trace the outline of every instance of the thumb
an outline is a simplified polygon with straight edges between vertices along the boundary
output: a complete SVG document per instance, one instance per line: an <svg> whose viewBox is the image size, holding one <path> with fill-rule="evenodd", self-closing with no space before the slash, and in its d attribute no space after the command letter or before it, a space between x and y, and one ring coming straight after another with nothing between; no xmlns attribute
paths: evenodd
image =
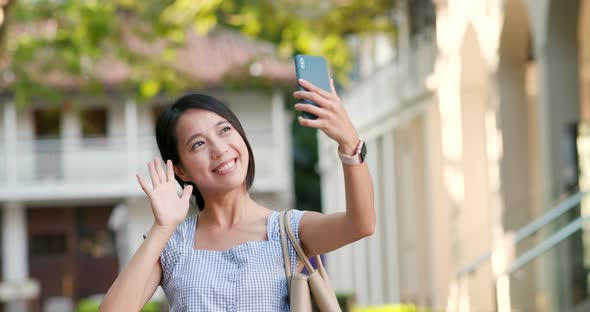
<svg viewBox="0 0 590 312"><path fill-rule="evenodd" d="M183 190L181 198L183 201L187 201L189 200L191 195L192 195L193 186L191 185L187 185Z"/></svg>

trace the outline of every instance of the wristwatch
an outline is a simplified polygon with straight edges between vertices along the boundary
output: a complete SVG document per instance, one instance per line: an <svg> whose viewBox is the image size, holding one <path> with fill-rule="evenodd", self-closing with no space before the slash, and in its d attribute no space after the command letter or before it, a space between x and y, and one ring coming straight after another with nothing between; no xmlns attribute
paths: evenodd
<svg viewBox="0 0 590 312"><path fill-rule="evenodd" d="M350 155L346 155L338 151L339 157L343 164L351 165L355 165L360 164L364 162L367 151L365 142L363 140L359 140L355 152L355 154L351 156Z"/></svg>

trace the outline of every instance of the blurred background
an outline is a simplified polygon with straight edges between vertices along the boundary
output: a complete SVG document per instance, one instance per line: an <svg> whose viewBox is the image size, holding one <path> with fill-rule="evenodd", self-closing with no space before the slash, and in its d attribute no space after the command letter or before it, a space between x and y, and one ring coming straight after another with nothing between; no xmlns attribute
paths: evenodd
<svg viewBox="0 0 590 312"><path fill-rule="evenodd" d="M147 176L146 163L158 154L154 136L155 120L165 105L186 92L208 93L225 101L242 121L254 152L257 166L252 196L263 204L278 210L290 208L328 212L345 210L344 186L335 144L321 133L298 126L291 93L297 88L292 57L298 53L326 56L344 103L368 149L368 163L374 180L378 225L374 235L326 255L326 265L345 311L589 311L590 203L586 191L590 189L590 35L590 0L259 0L111 0L0 0L0 311L96 311L101 298L142 241L153 220L148 201L135 179L136 172ZM161 288L143 310L168 311Z"/></svg>

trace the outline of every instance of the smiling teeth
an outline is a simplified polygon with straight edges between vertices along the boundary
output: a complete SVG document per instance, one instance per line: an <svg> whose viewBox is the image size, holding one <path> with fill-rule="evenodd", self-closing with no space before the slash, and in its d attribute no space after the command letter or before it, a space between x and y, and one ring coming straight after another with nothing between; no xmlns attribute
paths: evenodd
<svg viewBox="0 0 590 312"><path fill-rule="evenodd" d="M235 160L234 160L229 163L228 163L222 167L215 170L217 172L221 172L225 171L229 169L235 164Z"/></svg>

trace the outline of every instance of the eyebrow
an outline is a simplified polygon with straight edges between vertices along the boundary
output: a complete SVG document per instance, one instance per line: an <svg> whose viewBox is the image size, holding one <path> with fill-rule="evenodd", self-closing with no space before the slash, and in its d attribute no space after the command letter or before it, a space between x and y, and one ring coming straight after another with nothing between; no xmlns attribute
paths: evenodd
<svg viewBox="0 0 590 312"><path fill-rule="evenodd" d="M190 144L191 141L195 138L199 136L202 136L202 133L199 132L194 134L189 137L185 144L186 145ZM223 124L229 124L229 122L224 120L221 120L215 124L215 128L216 127Z"/></svg>

